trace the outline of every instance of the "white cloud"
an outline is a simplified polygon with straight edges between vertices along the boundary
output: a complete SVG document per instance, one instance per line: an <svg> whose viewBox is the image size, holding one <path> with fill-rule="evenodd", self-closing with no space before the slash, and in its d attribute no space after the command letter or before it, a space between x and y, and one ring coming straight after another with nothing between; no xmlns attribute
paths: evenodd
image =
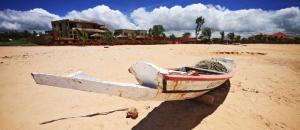
<svg viewBox="0 0 300 130"><path fill-rule="evenodd" d="M52 14L48 12L45 10L38 8L36 8L31 10L25 11L19 11L7 9L7 10L0 11L0 31L3 30L35 30L39 31L43 30L47 30L51 29L51 25L50 21L55 20L60 18L58 15Z"/></svg>
<svg viewBox="0 0 300 130"><path fill-rule="evenodd" d="M131 13L131 17L136 25L140 28L148 28L156 24L161 24L170 32L183 32L183 30L190 30L193 34L195 26L195 20L198 16L202 16L205 18L205 22L204 26L210 27L217 31L224 30L227 32L236 32L241 34L262 33L272 33L276 32L281 31L288 33L300 33L300 12L299 7L292 7L284 9L273 11L267 11L259 9L249 9L237 10L233 11L220 6L206 5L200 3L186 6L187 7L175 6L170 8L162 7L156 8L150 11L145 10L145 8L139 8L135 10Z"/></svg>
<svg viewBox="0 0 300 130"><path fill-rule="evenodd" d="M128 20L127 16L118 10L113 10L108 7L109 6L102 5L100 5L95 7L80 11L76 11L74 10L68 13L65 17L65 18L78 19L84 19L96 21L99 23L105 24L107 26L112 29L123 28L129 28L133 29L137 27L136 26Z"/></svg>
<svg viewBox="0 0 300 130"><path fill-rule="evenodd" d="M13 23L5 21L4 21L0 23L0 27L4 29L5 30L19 30L21 27L22 26L18 23Z"/></svg>
<svg viewBox="0 0 300 130"><path fill-rule="evenodd" d="M104 24L110 28L110 29L125 28L129 28L134 29L137 27L132 23L130 22L126 15L119 11L110 9L108 6L102 5L100 5L93 8L85 9L87 10L78 11L74 10L69 12L64 16L60 16L53 14L50 13L43 9L38 8L27 11L19 11L7 9L7 10L0 11L0 31L11 30L50 30L51 28L51 21L55 20L68 18L71 19L80 19L91 20Z"/></svg>
<svg viewBox="0 0 300 130"><path fill-rule="evenodd" d="M0 11L0 31L7 30L47 30L51 29L51 21L66 18L75 19L83 19L92 20L106 25L111 29L125 28L134 29L148 29L156 24L162 24L166 29L168 34L174 34L178 35L188 31L194 34L195 20L198 16L202 16L205 18L205 22L204 26L211 27L215 31L214 35L218 36L218 31L223 30L226 32L235 32L242 35L246 35L258 33L272 33L280 31L292 34L300 34L300 11L299 7L292 7L278 10L270 11L259 9L250 9L232 10L216 5L205 5L200 3L198 4L192 4L184 7L180 6L174 6L170 8L166 7L158 7L151 10L147 10L144 8L139 8L131 12L130 16L127 16L120 11L112 9L109 6L101 5L95 7L79 11L74 10L69 12L64 16L60 16L50 13L43 9L38 8L26 11L18 11L9 9Z"/></svg>

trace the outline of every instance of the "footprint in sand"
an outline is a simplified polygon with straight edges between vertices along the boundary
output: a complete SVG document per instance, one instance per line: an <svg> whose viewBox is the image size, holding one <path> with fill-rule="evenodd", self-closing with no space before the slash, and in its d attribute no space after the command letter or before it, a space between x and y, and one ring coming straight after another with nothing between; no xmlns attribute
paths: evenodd
<svg viewBox="0 0 300 130"><path fill-rule="evenodd" d="M256 52L247 52L233 51L220 51L216 52L212 52L215 54L220 54L235 55L265 55L268 53Z"/></svg>

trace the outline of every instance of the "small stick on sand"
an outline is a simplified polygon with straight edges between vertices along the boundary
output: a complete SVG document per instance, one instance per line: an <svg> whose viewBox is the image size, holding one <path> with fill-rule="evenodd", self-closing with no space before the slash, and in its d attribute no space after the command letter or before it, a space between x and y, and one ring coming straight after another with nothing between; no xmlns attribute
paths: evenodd
<svg viewBox="0 0 300 130"><path fill-rule="evenodd" d="M48 121L46 121L39 124L42 125L54 122L61 120L64 120L73 118L88 117L93 117L99 115L106 115L119 111L129 111L129 108L125 108L121 109L118 109L106 112L95 113L81 116L76 116L70 117L60 118Z"/></svg>

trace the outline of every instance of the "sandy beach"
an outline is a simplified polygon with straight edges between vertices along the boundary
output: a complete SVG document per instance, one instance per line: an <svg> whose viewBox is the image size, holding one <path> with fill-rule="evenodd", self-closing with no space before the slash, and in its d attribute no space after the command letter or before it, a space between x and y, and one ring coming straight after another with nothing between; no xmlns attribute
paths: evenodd
<svg viewBox="0 0 300 130"><path fill-rule="evenodd" d="M29 129L85 129L89 130L96 129L168 129L203 129L207 130L230 129L277 129L294 130L299 129L300 119L300 70L300 45L291 45L252 44L248 45L161 45L111 46L107 48L100 46L43 46L21 47L0 47L0 129L18 129L22 130ZM35 84L30 74L32 72L40 72L52 74L63 75L80 70L99 79L112 81L137 83L134 77L126 70L134 63L141 60L151 62L162 67L176 67L194 65L197 61L213 57L229 57L234 59L237 65L237 71L235 75L230 81L230 85L222 103L215 107L192 101L174 101L170 102L154 101L137 101L109 95L86 92ZM137 107L140 116L136 119L125 118L127 112L123 111L116 112L106 115L68 119L40 125L41 122L67 117L76 116L125 108L130 106Z"/></svg>

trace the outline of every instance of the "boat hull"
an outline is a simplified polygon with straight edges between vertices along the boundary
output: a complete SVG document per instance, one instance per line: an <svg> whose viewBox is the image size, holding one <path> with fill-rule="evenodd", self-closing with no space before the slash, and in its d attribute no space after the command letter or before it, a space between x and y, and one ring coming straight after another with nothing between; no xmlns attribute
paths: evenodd
<svg viewBox="0 0 300 130"><path fill-rule="evenodd" d="M225 79L221 80L207 81L201 81L181 80L167 80L163 78L159 79L163 82L158 82L159 86L158 87L159 94L158 92L157 97L159 97L168 100L181 100L194 98L200 96L213 89L221 85L226 81Z"/></svg>
<svg viewBox="0 0 300 130"><path fill-rule="evenodd" d="M139 83L139 85L135 84L125 83L121 83L98 80L81 72L77 72L67 76L59 76L47 74L37 73L32 73L33 78L37 84L53 86L72 89L84 91L100 93L112 95L137 100L159 100L163 101L174 100L181 100L194 98L200 96L213 89L219 86L232 77L234 73L235 67L233 60L224 58L217 59L212 59L213 61L217 61L221 63L225 66L228 72L220 74L211 74L188 75L187 72L181 71L175 71L167 69L161 68L153 64L146 62L138 62L133 65L129 68L129 72L133 74Z"/></svg>
<svg viewBox="0 0 300 130"><path fill-rule="evenodd" d="M197 97L204 94L210 90L222 84L225 81L216 81L212 82L208 81L203 82L177 81L170 81L172 80L167 81L167 88L172 90L181 89L194 89L196 85L197 88L203 91L191 92L180 92L164 91L163 86L163 82L159 82L159 87L155 89L139 85L127 83L120 83L105 81L101 81L86 75L82 73L78 73L67 76L59 76L48 74L36 73L32 73L33 78L37 84L52 86L71 89L85 91L112 95L120 97L127 98L135 100L158 100L162 101L175 100L182 100ZM213 84L215 86L210 86Z"/></svg>

